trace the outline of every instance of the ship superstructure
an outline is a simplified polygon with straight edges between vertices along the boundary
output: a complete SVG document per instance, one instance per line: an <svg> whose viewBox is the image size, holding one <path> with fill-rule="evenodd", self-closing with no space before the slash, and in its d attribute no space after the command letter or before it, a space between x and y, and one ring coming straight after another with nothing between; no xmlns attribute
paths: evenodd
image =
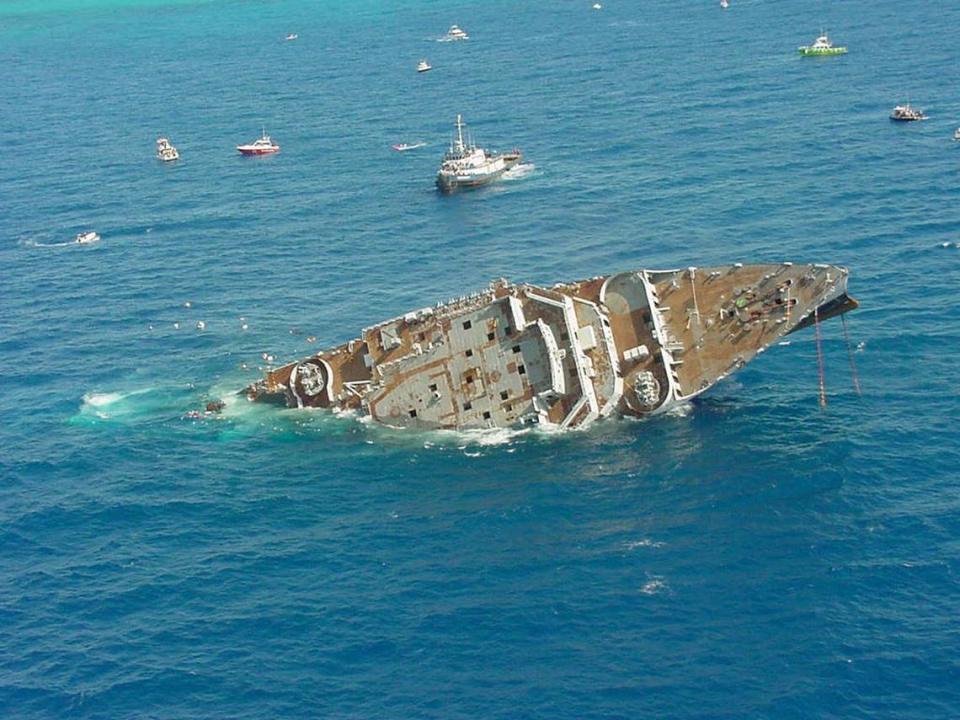
<svg viewBox="0 0 960 720"><path fill-rule="evenodd" d="M643 415L659 413L700 394L790 332L858 306L846 293L848 271L840 266L779 264L737 265L664 271L633 271L546 287L497 280L485 291L421 309L364 329L357 339L268 372L265 378L244 390L250 400L276 402L291 407L314 407L356 411L389 426L457 429L511 427L532 423L562 429L587 427L598 419L616 414Z"/></svg>
<svg viewBox="0 0 960 720"><path fill-rule="evenodd" d="M502 176L506 171L521 161L522 155L518 149L508 153L495 153L476 146L472 141L464 138L464 124L459 113L456 119L456 134L442 160L437 177L437 187L444 192L452 192L458 189L477 187L491 182Z"/></svg>

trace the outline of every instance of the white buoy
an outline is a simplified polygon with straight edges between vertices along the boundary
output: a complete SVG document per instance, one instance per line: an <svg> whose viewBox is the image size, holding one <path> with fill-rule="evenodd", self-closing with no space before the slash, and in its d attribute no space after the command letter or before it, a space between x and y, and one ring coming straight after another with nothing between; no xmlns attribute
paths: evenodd
<svg viewBox="0 0 960 720"><path fill-rule="evenodd" d="M200 320L196 322L196 328L201 331L205 329L206 328L206 324L204 321Z"/></svg>
<svg viewBox="0 0 960 720"><path fill-rule="evenodd" d="M192 307L192 303L189 301L184 302L184 308L188 308Z"/></svg>
<svg viewBox="0 0 960 720"><path fill-rule="evenodd" d="M179 329L180 327L180 323L178 322L174 322L173 325L174 329Z"/></svg>
<svg viewBox="0 0 960 720"><path fill-rule="evenodd" d="M241 328L244 332L245 331L248 329L248 325L245 323L244 322L241 326Z"/></svg>

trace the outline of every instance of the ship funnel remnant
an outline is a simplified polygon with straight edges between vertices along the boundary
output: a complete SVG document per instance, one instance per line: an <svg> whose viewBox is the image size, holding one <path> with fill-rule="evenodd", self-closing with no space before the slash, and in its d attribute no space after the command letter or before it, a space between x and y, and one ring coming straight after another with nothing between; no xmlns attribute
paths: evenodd
<svg viewBox="0 0 960 720"><path fill-rule="evenodd" d="M613 413L640 416L658 413L700 394L789 333L856 308L859 303L847 295L848 271L840 266L785 264L734 265L664 271L630 271L546 288L497 280L485 291L426 308L366 328L357 339L271 371L244 391L249 400L276 402L287 406L355 410L389 426L458 429L510 427L534 423L561 429L583 428Z"/></svg>

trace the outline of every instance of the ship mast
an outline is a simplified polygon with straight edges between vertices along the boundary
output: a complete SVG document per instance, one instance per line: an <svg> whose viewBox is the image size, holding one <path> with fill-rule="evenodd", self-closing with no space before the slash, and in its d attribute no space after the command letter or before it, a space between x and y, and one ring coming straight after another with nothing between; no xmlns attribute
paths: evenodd
<svg viewBox="0 0 960 720"><path fill-rule="evenodd" d="M463 140L462 127L463 127L461 114L458 114L456 123L457 131L457 137L456 148L458 152L463 153L465 149L464 141Z"/></svg>

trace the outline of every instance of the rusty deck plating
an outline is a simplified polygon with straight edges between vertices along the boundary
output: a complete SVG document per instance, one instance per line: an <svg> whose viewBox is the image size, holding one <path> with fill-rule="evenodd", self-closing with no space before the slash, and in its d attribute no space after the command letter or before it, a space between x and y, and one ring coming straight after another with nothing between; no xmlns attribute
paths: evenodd
<svg viewBox="0 0 960 720"><path fill-rule="evenodd" d="M485 291L421 309L365 329L356 340L268 372L263 380L245 389L249 399L280 402L288 406L354 409L390 426L455 429L505 427L535 422L560 428L578 428L615 413L641 415L659 412L698 395L788 333L813 321L854 309L857 302L846 295L847 270L838 266L778 264L746 265L738 264L718 267L626 272L547 288L498 280Z"/></svg>

